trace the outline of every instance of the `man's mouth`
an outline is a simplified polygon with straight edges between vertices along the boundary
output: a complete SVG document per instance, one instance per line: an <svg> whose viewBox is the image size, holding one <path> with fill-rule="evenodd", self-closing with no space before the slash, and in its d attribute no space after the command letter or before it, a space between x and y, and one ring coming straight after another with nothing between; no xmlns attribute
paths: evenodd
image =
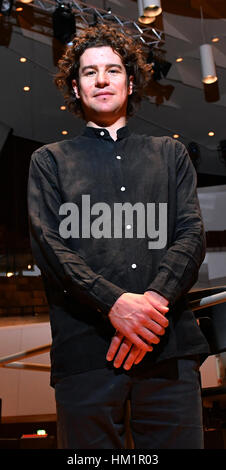
<svg viewBox="0 0 226 470"><path fill-rule="evenodd" d="M94 96L96 97L101 97L112 96L112 93L106 92L105 93L101 93Z"/></svg>

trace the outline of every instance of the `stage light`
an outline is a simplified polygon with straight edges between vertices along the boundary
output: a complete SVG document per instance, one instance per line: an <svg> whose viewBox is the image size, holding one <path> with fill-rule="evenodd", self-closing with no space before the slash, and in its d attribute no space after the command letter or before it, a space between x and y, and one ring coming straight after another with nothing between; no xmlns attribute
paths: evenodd
<svg viewBox="0 0 226 470"><path fill-rule="evenodd" d="M153 79L157 81L162 79L166 77L170 68L172 64L160 58L161 59L156 58L153 53L152 49L150 49L147 59L147 63L151 63L152 65L153 75Z"/></svg>
<svg viewBox="0 0 226 470"><path fill-rule="evenodd" d="M90 19L88 23L89 25L89 27L93 27L97 25L98 23L98 16L96 12L94 11L92 15L92 19Z"/></svg>
<svg viewBox="0 0 226 470"><path fill-rule="evenodd" d="M6 16L10 15L13 5L13 0L0 0L0 13L1 13Z"/></svg>
<svg viewBox="0 0 226 470"><path fill-rule="evenodd" d="M3 14L0 13L0 45L8 47L10 43L11 39L12 29L12 24L9 22L4 21Z"/></svg>
<svg viewBox="0 0 226 470"><path fill-rule="evenodd" d="M63 44L69 44L76 32L75 16L73 14L71 5L61 3L58 7L57 7L52 16L53 29L54 37L59 40Z"/></svg>

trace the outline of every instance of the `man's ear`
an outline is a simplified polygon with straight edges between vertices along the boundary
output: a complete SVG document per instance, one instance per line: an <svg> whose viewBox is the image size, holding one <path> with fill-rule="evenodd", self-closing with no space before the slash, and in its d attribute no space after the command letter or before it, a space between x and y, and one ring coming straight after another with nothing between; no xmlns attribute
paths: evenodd
<svg viewBox="0 0 226 470"><path fill-rule="evenodd" d="M134 80L134 76L131 75L129 78L128 93L130 96L133 92Z"/></svg>
<svg viewBox="0 0 226 470"><path fill-rule="evenodd" d="M79 91L79 87L76 80L74 78L72 81L72 85L76 98L79 99L80 97Z"/></svg>

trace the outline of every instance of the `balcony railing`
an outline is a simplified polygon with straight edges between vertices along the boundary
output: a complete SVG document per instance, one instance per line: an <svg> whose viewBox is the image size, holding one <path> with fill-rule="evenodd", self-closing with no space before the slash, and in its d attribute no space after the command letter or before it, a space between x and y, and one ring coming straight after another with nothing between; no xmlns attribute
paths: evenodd
<svg viewBox="0 0 226 470"><path fill-rule="evenodd" d="M24 351L23 351L0 358L0 367L18 369L32 370L50 372L50 365L46 364L32 363L27 363L21 362L19 360L39 355L50 351L51 344L48 344ZM198 312L203 309L210 307L226 302L226 291L222 291L222 292L198 299L191 301L190 304L191 307L194 312ZM198 319L202 317L202 314L195 313L196 318ZM226 351L226 344L225 349ZM225 334L226 337L226 331Z"/></svg>

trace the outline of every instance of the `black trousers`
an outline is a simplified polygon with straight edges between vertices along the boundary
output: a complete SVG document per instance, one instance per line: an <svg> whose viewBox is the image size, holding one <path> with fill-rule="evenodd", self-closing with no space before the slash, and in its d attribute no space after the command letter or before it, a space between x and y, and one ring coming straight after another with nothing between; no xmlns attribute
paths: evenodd
<svg viewBox="0 0 226 470"><path fill-rule="evenodd" d="M150 372L137 375L112 368L94 370L67 377L56 384L55 389L57 412L58 447L66 449L125 449L125 415L126 405L130 400L130 425L134 449L203 449L202 403L201 398L198 361L194 358L168 360L152 368Z"/></svg>

